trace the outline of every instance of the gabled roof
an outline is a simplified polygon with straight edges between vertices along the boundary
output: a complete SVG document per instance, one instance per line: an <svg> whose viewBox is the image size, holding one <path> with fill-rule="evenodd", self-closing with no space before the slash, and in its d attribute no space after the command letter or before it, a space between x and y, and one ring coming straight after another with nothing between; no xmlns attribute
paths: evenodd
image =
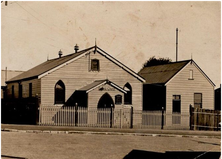
<svg viewBox="0 0 222 159"><path fill-rule="evenodd" d="M194 65L202 74L210 83L212 86L216 86L215 85L210 79L196 63L192 60L186 60L184 61L174 62L166 64L159 65L153 66L145 67L141 70L140 70L138 74L143 77L146 81L145 83L148 84L156 84L165 85L180 71L188 64L191 63L195 64Z"/></svg>
<svg viewBox="0 0 222 159"><path fill-rule="evenodd" d="M105 84L106 82L106 80L97 80L79 89L78 91L88 91L92 89L96 89L95 88Z"/></svg>
<svg viewBox="0 0 222 159"><path fill-rule="evenodd" d="M78 91L86 91L84 92L88 93L93 90L103 85L107 84L120 91L124 93L127 93L124 89L112 82L107 79L105 80L97 80L90 84L79 89Z"/></svg>
<svg viewBox="0 0 222 159"><path fill-rule="evenodd" d="M67 64L87 54L92 50L93 50L99 53L104 56L111 61L116 64L123 69L142 82L145 82L145 79L144 79L135 72L123 64L107 53L101 49L97 46L94 46L87 49L80 51L79 52L64 56L63 57L49 60L31 69L13 78L6 82L7 83L19 81L32 79L37 78L41 78L50 73Z"/></svg>
<svg viewBox="0 0 222 159"><path fill-rule="evenodd" d="M138 74L144 78L145 78L146 82L144 83L149 84L164 84L166 83L175 75L192 60L186 60L188 61L183 61L170 63L166 64L153 66L145 67L141 70L140 70Z"/></svg>
<svg viewBox="0 0 222 159"><path fill-rule="evenodd" d="M93 48L93 47L86 49L79 52L64 56L60 58L57 58L45 61L45 62L19 75L7 81L6 83L14 82L15 81L26 80L34 78L38 78L38 76L54 68L55 68L60 65L70 60L83 54Z"/></svg>

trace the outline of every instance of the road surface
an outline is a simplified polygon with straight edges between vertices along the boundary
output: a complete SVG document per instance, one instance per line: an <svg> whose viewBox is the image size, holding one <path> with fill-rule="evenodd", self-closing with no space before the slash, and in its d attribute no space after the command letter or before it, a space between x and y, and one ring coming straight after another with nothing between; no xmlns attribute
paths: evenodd
<svg viewBox="0 0 222 159"><path fill-rule="evenodd" d="M145 158L153 158L150 156L154 156L154 158L162 158L157 156L164 154L162 153L174 154L174 157L178 153L183 156L185 155L181 153L191 154L202 159L200 155L210 154L210 152L217 152L217 156L220 151L220 147L221 141L219 138L185 137L158 137L146 136L124 135L115 135L93 134L62 134L40 133L11 132L1 131L1 154L3 159L12 158L16 158L25 159L23 158L34 159L36 158L41 159L88 159L121 159L136 158L142 158L146 156Z"/></svg>

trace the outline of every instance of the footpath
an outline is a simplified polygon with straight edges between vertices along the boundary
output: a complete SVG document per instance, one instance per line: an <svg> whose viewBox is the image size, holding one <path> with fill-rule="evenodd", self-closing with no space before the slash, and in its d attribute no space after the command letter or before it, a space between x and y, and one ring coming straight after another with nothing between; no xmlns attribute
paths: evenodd
<svg viewBox="0 0 222 159"><path fill-rule="evenodd" d="M58 134L62 133L67 134L76 134L74 133L81 134L91 134L118 135L124 135L145 136L149 136L170 137L190 137L197 138L195 137L202 138L221 138L221 131L204 131L184 130L176 130L146 129L128 129L108 128L99 128L85 127L55 126L49 126L29 125L25 125L5 124L1 124L1 131L8 132L14 132L35 133L47 133Z"/></svg>

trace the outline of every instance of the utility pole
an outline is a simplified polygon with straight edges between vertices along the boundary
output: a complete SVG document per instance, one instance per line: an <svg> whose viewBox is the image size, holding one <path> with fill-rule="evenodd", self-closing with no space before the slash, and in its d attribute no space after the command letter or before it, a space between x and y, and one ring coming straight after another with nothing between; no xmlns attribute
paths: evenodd
<svg viewBox="0 0 222 159"><path fill-rule="evenodd" d="M176 28L176 63L178 60L178 28Z"/></svg>

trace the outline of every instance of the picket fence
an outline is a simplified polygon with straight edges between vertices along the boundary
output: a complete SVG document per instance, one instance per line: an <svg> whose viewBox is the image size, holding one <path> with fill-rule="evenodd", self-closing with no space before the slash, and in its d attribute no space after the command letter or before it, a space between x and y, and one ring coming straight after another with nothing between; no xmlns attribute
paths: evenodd
<svg viewBox="0 0 222 159"><path fill-rule="evenodd" d="M65 107L45 106L41 106L39 114L39 125L46 126L68 126L89 127L93 127L116 128L133 128L133 121L137 120L132 118L136 117L140 117L138 123L140 123L140 128L162 128L165 124L165 112L159 111L149 111L133 110L132 107L128 108L115 109L111 108L98 108L72 107Z"/></svg>

